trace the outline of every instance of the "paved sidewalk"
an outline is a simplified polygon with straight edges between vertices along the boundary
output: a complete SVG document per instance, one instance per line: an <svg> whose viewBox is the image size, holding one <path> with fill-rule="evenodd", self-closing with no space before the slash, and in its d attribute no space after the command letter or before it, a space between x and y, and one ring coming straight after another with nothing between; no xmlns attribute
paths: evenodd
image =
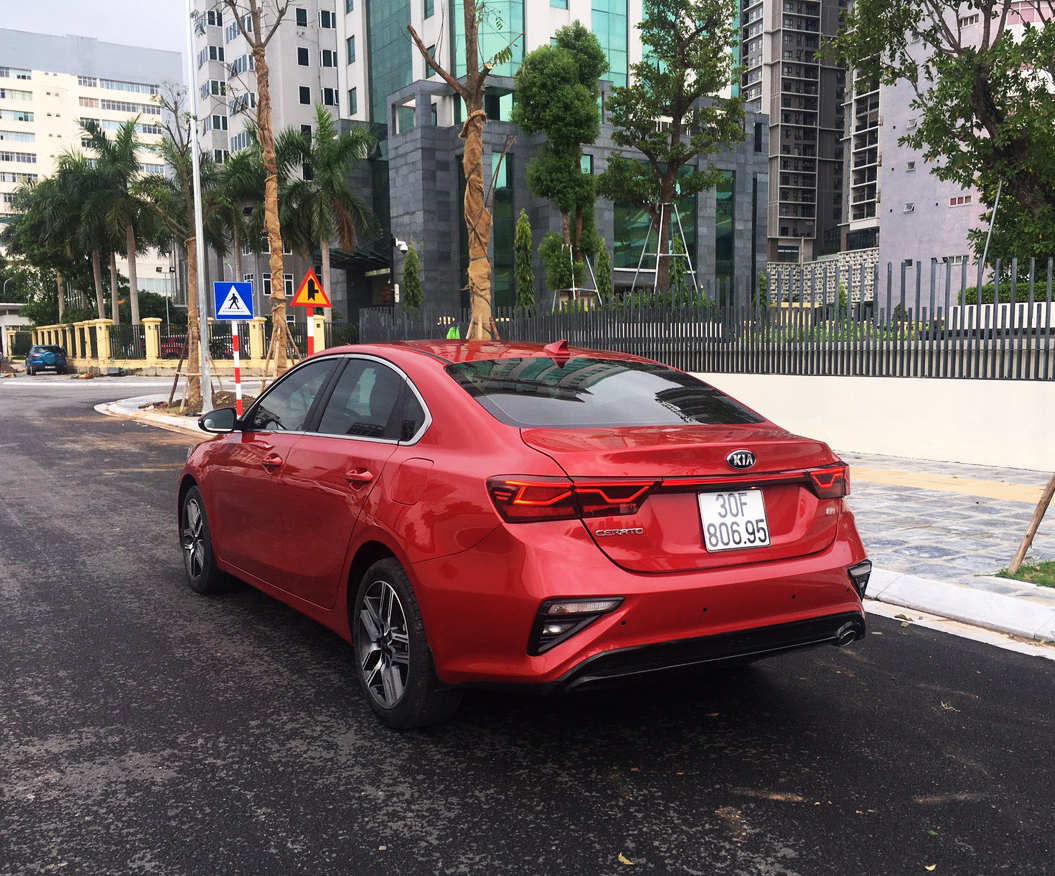
<svg viewBox="0 0 1055 876"><path fill-rule="evenodd" d="M851 503L861 535L875 567L868 590L869 598L1041 642L1055 642L1055 589L990 577L1009 564L1030 521L1039 495L1051 473L840 452L840 456L851 465ZM100 413L133 418L152 425L204 436L193 417L177 417L143 408L162 399L156 393L96 406ZM1037 534L1031 555L1039 559L1055 559L1055 512L1053 508Z"/></svg>

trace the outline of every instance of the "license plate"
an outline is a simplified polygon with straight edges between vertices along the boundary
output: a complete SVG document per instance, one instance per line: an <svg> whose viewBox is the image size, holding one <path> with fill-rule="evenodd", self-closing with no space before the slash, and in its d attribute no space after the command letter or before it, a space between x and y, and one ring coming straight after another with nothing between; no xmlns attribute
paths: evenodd
<svg viewBox="0 0 1055 876"><path fill-rule="evenodd" d="M709 552L714 552L767 546L771 543L763 494L759 489L728 492L708 492L698 494L698 498L703 529L705 549Z"/></svg>

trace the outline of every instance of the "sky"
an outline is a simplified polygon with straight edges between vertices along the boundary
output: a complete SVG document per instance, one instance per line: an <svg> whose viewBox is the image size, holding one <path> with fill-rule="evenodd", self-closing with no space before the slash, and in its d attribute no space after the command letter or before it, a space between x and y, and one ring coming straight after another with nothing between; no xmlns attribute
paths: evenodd
<svg viewBox="0 0 1055 876"><path fill-rule="evenodd" d="M185 54L187 39L188 5L186 0L0 0L0 27L62 36L66 34L91 37L104 41L179 52Z"/></svg>

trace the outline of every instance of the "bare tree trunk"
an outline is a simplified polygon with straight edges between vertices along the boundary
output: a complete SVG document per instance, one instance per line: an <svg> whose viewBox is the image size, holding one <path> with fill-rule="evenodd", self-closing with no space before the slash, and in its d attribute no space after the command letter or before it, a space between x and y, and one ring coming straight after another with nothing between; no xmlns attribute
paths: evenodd
<svg viewBox="0 0 1055 876"><path fill-rule="evenodd" d="M126 254L128 265L128 274L130 294L131 321L133 325L140 325L140 320L138 296L135 231L130 223L126 228Z"/></svg>
<svg viewBox="0 0 1055 876"><path fill-rule="evenodd" d="M1009 573L1013 575L1017 574L1026 556L1048 507L1055 495L1055 475L1053 475L1042 494L1035 511L1029 527L1008 569Z"/></svg>
<svg viewBox="0 0 1055 876"><path fill-rule="evenodd" d="M56 270L57 299L58 311L58 318L60 323L64 321L66 298L66 287L64 275L60 270Z"/></svg>
<svg viewBox="0 0 1055 876"><path fill-rule="evenodd" d="M578 208L576 213L575 226L575 258L576 262L581 264L584 259L583 241L582 240L584 220L582 208Z"/></svg>
<svg viewBox="0 0 1055 876"><path fill-rule="evenodd" d="M673 182L664 179L661 184L660 217L658 232L659 237L658 247L660 255L657 264L656 286L660 294L668 291L670 283L670 260L669 255L670 223L673 198Z"/></svg>
<svg viewBox="0 0 1055 876"><path fill-rule="evenodd" d="M570 216L566 213L561 213L561 222L563 241L566 247L570 247L572 242L571 238L570 223Z"/></svg>
<svg viewBox="0 0 1055 876"><path fill-rule="evenodd" d="M202 405L201 384L201 374L196 372L200 365L200 327L197 288L197 260L196 237L193 232L186 242L187 264L187 295L188 319L187 342L187 378L184 405L192 410L200 410ZM191 221L189 227L194 228L193 215L193 201L188 208L188 217Z"/></svg>
<svg viewBox="0 0 1055 876"><path fill-rule="evenodd" d="M120 323L119 303L119 293L118 274L116 260L116 253L110 252L110 259L111 295L111 317L114 324L116 325Z"/></svg>
<svg viewBox="0 0 1055 876"><path fill-rule="evenodd" d="M98 248L93 248L92 253L93 275L97 304L98 319L105 319L105 307L101 263L101 254Z"/></svg>

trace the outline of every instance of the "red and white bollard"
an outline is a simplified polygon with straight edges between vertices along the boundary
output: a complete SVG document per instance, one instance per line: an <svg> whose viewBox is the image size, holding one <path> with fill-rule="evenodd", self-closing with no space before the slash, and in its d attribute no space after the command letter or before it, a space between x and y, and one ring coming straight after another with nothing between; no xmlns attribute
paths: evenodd
<svg viewBox="0 0 1055 876"><path fill-rule="evenodd" d="M240 363L239 323L236 321L232 321L232 347L234 367L235 392L236 402L236 414L240 419L243 414L243 405L241 384Z"/></svg>

